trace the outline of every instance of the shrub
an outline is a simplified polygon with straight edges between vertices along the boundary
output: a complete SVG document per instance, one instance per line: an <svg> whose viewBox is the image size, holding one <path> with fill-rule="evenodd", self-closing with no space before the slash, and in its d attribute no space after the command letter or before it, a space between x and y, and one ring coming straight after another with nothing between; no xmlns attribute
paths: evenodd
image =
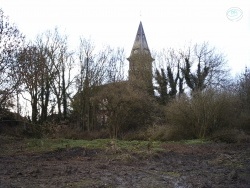
<svg viewBox="0 0 250 188"><path fill-rule="evenodd" d="M237 129L221 129L213 134L210 139L217 142L220 141L220 142L233 143L240 143L249 142L250 140L250 136L246 135L244 132Z"/></svg>
<svg viewBox="0 0 250 188"><path fill-rule="evenodd" d="M43 133L41 125L31 124L33 123L27 123L25 126L25 127L22 133L25 136L31 138L41 138L43 137Z"/></svg>
<svg viewBox="0 0 250 188"><path fill-rule="evenodd" d="M153 123L154 117L156 109L156 103L153 97L144 92L135 89L129 85L125 83L117 83L108 85L102 89L95 98L99 103L103 105L102 108L105 109L105 113L107 116L107 120L106 125L110 133L110 136L113 138L121 137L121 136L128 132L135 131L142 129ZM107 102L103 103L104 98Z"/></svg>
<svg viewBox="0 0 250 188"><path fill-rule="evenodd" d="M238 123L238 127L249 133L250 133L250 69L248 68L246 68L244 73L241 74L236 81L237 81L234 85L235 87L233 91L234 93L236 90L236 93L239 98L239 106L238 110L240 114Z"/></svg>
<svg viewBox="0 0 250 188"><path fill-rule="evenodd" d="M241 110L240 113L238 124L238 126L236 126L243 130L247 133L250 134L250 111L246 110Z"/></svg>
<svg viewBox="0 0 250 188"><path fill-rule="evenodd" d="M164 125L153 125L155 126L150 126L146 129L142 129L135 131L131 131L127 133L124 134L122 138L124 140L142 140L146 141L150 140L155 141L178 141L186 139L192 139L193 137L189 135L187 135L184 129L180 129L176 126Z"/></svg>
<svg viewBox="0 0 250 188"><path fill-rule="evenodd" d="M145 141L149 139L149 137L146 130L144 129L139 129L141 130L133 131L126 132L121 136L122 140L132 141L135 140L140 140Z"/></svg>
<svg viewBox="0 0 250 188"><path fill-rule="evenodd" d="M80 129L82 128L77 127L77 128L65 122L66 123L60 122L62 123L50 123L48 122L42 126L41 133L43 133L43 136L49 138L57 138L76 139L81 139L88 140L109 138L109 135L107 130L101 129L102 130L84 131Z"/></svg>
<svg viewBox="0 0 250 188"><path fill-rule="evenodd" d="M166 109L166 113L167 121L172 125L178 127L179 131L190 137L199 138L204 138L210 135L214 132L220 128L225 127L233 127L237 119L237 114L235 106L236 106L237 102L235 99L235 97L228 93L224 92L217 92L213 90L206 90L208 91L198 92L193 94L192 97L183 96L180 98L173 101L168 105Z"/></svg>
<svg viewBox="0 0 250 188"><path fill-rule="evenodd" d="M149 127L147 131L148 136L150 139L151 140L168 141L179 141L185 139L192 139L192 136L187 134L188 133L184 130L186 129L181 129L177 126L165 125L159 125L157 126Z"/></svg>

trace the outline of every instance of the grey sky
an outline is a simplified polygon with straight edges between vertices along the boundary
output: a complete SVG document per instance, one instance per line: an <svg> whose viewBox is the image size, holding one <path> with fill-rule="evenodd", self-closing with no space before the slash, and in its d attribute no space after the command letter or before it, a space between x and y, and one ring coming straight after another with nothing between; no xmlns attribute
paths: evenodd
<svg viewBox="0 0 250 188"><path fill-rule="evenodd" d="M91 37L95 43L100 45L107 44L114 46L124 47L127 55L128 56L132 47L137 29L140 21L142 21L144 29L150 49L154 51L159 51L163 48L180 48L191 43L208 41L211 46L215 46L219 51L224 53L227 57L229 66L233 71L233 73L238 73L243 71L245 66L250 67L250 0L211 0L207 1L203 0L188 0L190 1L178 0L173 1L167 0L93 0L89 1L85 0L0 0L0 7L18 27L29 39L34 39L36 35L49 29L52 29L58 26L60 31L68 35L72 48L76 48L79 42L79 37L82 36L87 38ZM240 13L236 10L240 10L242 15L237 19L228 19ZM233 7L237 7L232 11L229 9Z"/></svg>

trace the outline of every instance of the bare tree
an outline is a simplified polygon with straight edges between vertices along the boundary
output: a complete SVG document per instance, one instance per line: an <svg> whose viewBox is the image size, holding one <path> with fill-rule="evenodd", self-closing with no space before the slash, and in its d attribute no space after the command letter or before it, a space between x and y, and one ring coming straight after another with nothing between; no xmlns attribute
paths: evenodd
<svg viewBox="0 0 250 188"><path fill-rule="evenodd" d="M19 65L19 75L20 73L22 80L23 85L24 83L24 91L28 92L30 96L30 100L26 99L29 100L31 104L32 112L31 118L32 122L36 123L38 119L39 113L38 114L39 103L39 99L40 99L39 95L41 91L42 79L41 75L45 72L43 72L45 65L46 57L44 57L44 53L43 55L36 46L28 45L19 53L18 59Z"/></svg>
<svg viewBox="0 0 250 188"><path fill-rule="evenodd" d="M80 68L80 74L78 78L78 85L79 83L78 89L80 105L79 112L80 110L80 126L82 130L86 129L86 130L90 131L90 113L91 115L90 108L90 85L96 83L97 85L98 81L99 81L97 77L95 80L91 79L96 71L99 72L95 69L94 60L93 62L94 56L94 50L95 48L93 44L90 40L82 39L81 37L80 41L79 52L78 58L79 56Z"/></svg>
<svg viewBox="0 0 250 188"><path fill-rule="evenodd" d="M56 28L53 32L47 31L43 37L42 35L41 42L42 46L46 49L47 63L46 80L46 91L51 91L50 97L53 93L56 99L58 117L61 119L62 117L65 118L67 117L69 92L67 92L68 88L72 85L73 81L71 74L73 63L74 62L72 56L73 53L68 50L67 38L65 35L61 35ZM47 102L51 99L48 96L44 102ZM48 107L47 103L45 103L45 109L49 108ZM52 108L51 113L54 113ZM62 112L63 109L63 114Z"/></svg>
<svg viewBox="0 0 250 188"><path fill-rule="evenodd" d="M106 61L107 62L105 66L106 66L106 73L105 78L106 78L104 82L107 83L112 83L121 81L125 79L124 76L124 66L125 58L124 49L119 48L115 49L112 49L112 48L108 46L102 52L103 55L99 58Z"/></svg>
<svg viewBox="0 0 250 188"><path fill-rule="evenodd" d="M237 93L235 94L237 95L239 100L238 102L238 106L239 118L237 122L239 127L247 132L249 132L250 130L250 69L246 67L244 72L239 75L236 81L237 82L233 84L234 88L235 89L231 92L233 93ZM237 108L237 106L234 107Z"/></svg>
<svg viewBox="0 0 250 188"><path fill-rule="evenodd" d="M71 73L73 62L72 53L68 51L67 41L67 37L60 35L56 28L53 32L49 31L38 36L36 40L33 44L28 44L26 48L19 54L19 61L20 67L19 71L22 76L23 81L25 90L30 94L31 98L30 102L32 107L32 121L37 122L38 119L42 123L47 120L48 115L55 113L57 113L59 120L63 117L64 119L67 116L70 93L67 91L73 83L73 79ZM58 106L55 112L55 106Z"/></svg>
<svg viewBox="0 0 250 188"><path fill-rule="evenodd" d="M249 70L246 66L244 73L240 75L238 85L237 83L238 87L238 91L240 98L242 102L242 106L243 108L248 110L249 112L250 110L250 68Z"/></svg>
<svg viewBox="0 0 250 188"><path fill-rule="evenodd" d="M124 54L122 49L115 50L109 47L104 48L101 50L96 52L95 47L92 41L81 38L80 43L78 57L80 64L80 73L77 78L78 88L78 92L73 103L74 109L78 111L80 115L78 119L81 129L89 131L94 128L96 120L95 110L97 104L92 99L93 95L97 92L99 86L108 83L119 81L123 79L123 71Z"/></svg>
<svg viewBox="0 0 250 188"><path fill-rule="evenodd" d="M15 25L11 24L8 19L4 14L3 10L1 8L0 10L0 108L5 108L9 107L11 97L13 97L14 92L17 92L18 88L20 84L20 78L18 74L17 73L17 64L16 57L18 52L21 48L24 41L24 37L20 32Z"/></svg>
<svg viewBox="0 0 250 188"><path fill-rule="evenodd" d="M74 60L71 53L67 51L67 47L66 47L62 49L60 55L61 73L59 76L61 76L62 80L62 82L60 85L62 89L62 96L63 112L63 116L64 120L68 115L67 113L68 111L68 99L70 98L70 94L68 91L68 90L73 84L75 77L71 75L74 62Z"/></svg>
<svg viewBox="0 0 250 188"><path fill-rule="evenodd" d="M210 48L208 44L209 43L204 43L200 45L196 43L193 47L189 47L187 50L182 52L182 56L185 63L185 67L182 69L183 75L184 73L186 83L191 90L194 91L201 91L208 87L214 87L212 88L223 87L223 86L227 80L228 72L226 68L226 63L225 58L222 53L217 53L215 49L216 48ZM193 70L196 65L197 67L195 71L194 73Z"/></svg>
<svg viewBox="0 0 250 188"><path fill-rule="evenodd" d="M39 105L41 110L40 117L40 121L43 122L46 120L48 113L48 109L49 101L51 93L51 86L52 76L54 76L53 67L49 60L50 49L48 48L48 44L44 43L42 39L42 35L41 35L39 36L38 36L35 42L35 45L39 51L39 54L44 57L43 66L42 66L40 71L41 71L40 79L41 79L39 87L40 87L39 98Z"/></svg>

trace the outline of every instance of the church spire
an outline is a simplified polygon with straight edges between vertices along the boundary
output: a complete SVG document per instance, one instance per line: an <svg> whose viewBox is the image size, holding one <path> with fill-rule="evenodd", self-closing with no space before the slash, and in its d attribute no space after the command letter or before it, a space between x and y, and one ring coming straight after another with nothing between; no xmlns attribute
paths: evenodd
<svg viewBox="0 0 250 188"><path fill-rule="evenodd" d="M129 61L129 80L132 85L142 89L153 95L153 87L152 80L153 76L152 71L152 63L154 60L151 56L149 48L147 42L143 27L141 21L138 29L135 39L131 52L130 57L126 59Z"/></svg>
<svg viewBox="0 0 250 188"><path fill-rule="evenodd" d="M142 22L140 22L137 33L135 39L131 52L130 57L134 54L146 54L150 55L150 51L148 46L146 38L142 24Z"/></svg>

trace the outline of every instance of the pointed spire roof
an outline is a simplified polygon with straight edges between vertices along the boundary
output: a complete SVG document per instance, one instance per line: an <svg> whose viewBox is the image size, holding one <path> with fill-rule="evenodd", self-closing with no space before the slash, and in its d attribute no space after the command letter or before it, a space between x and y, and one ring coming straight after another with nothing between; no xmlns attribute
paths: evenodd
<svg viewBox="0 0 250 188"><path fill-rule="evenodd" d="M141 53L145 53L150 55L150 51L148 46L146 38L142 24L142 22L140 22L137 33L135 39L131 52L131 53L130 57L131 56L134 54Z"/></svg>

